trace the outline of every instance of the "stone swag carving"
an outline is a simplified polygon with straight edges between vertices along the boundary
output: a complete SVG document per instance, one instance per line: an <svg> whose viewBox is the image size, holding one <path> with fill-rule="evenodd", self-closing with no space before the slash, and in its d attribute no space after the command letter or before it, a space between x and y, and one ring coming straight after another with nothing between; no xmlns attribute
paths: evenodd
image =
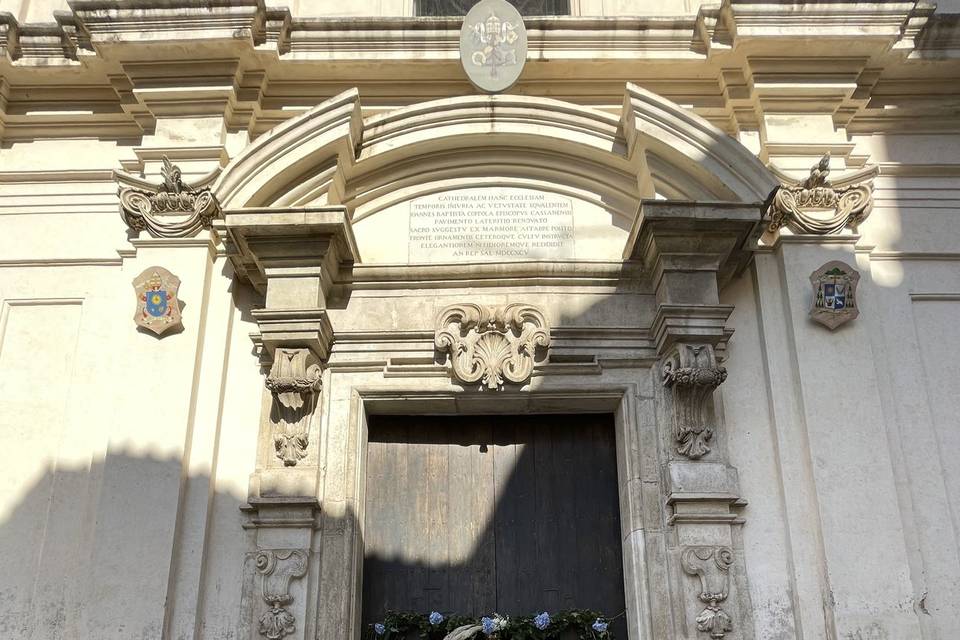
<svg viewBox="0 0 960 640"><path fill-rule="evenodd" d="M276 455L288 466L294 466L307 455L307 447L309 443L309 423L321 385L322 368L308 348L276 348L271 369L265 383L273 396L273 405L271 409L271 418Z"/></svg>
<svg viewBox="0 0 960 640"><path fill-rule="evenodd" d="M681 555L681 566L687 574L699 577L701 585L698 599L706 605L702 612L695 619L698 630L709 634L711 638L719 639L732 630L732 622L730 617L719 605L727 599L729 592L729 570L733 562L733 555L730 548L721 546L691 546L684 549Z"/></svg>
<svg viewBox="0 0 960 640"><path fill-rule="evenodd" d="M840 187L833 186L828 179L830 154L826 153L811 169L809 177L804 182L783 185L776 189L767 213L769 217L768 231L773 231L786 226L796 233L825 235L838 233L846 227L856 228L870 213L872 206L872 185L868 182L859 182Z"/></svg>
<svg viewBox="0 0 960 640"><path fill-rule="evenodd" d="M289 591L290 583L293 578L303 577L307 570L307 553L301 550L261 550L256 557L256 570L261 578L261 594L269 609L259 619L259 633L270 640L278 640L289 634L294 633L296 618L284 607L294 600Z"/></svg>
<svg viewBox="0 0 960 640"><path fill-rule="evenodd" d="M678 453L692 459L698 459L710 452L709 442L712 438L715 429L709 424L709 401L714 390L726 379L727 373L725 368L717 364L713 347L709 345L678 344L665 361L662 370L664 387L672 389L674 430Z"/></svg>
<svg viewBox="0 0 960 640"><path fill-rule="evenodd" d="M505 381L521 384L530 377L534 367L537 347L547 349L550 344L550 330L541 311L535 307L521 303L513 303L500 307L465 303L448 306L439 315L435 335L435 347L449 356L455 378L466 384L480 383L488 389L501 389Z"/></svg>
<svg viewBox="0 0 960 640"><path fill-rule="evenodd" d="M136 231L148 231L152 237L165 238L180 238L193 236L202 229L209 229L213 219L220 215L220 206L210 189L201 187L212 182L218 171L208 175L195 185L188 185L182 181L180 169L163 156L161 173L164 182L157 186L134 176L120 172L114 174L120 185L119 193L121 215L127 226Z"/></svg>

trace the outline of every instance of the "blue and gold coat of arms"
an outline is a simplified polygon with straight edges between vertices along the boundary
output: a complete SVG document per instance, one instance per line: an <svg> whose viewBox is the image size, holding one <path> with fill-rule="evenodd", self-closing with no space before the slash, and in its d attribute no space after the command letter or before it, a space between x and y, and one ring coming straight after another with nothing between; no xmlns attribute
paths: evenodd
<svg viewBox="0 0 960 640"><path fill-rule="evenodd" d="M809 276L813 289L813 304L810 314L812 319L826 326L832 330L844 323L859 316L856 294L857 285L860 277L858 272L848 265L840 261L831 261L824 265Z"/></svg>
<svg viewBox="0 0 960 640"><path fill-rule="evenodd" d="M137 325L159 335L182 326L179 302L177 296L180 280L164 268L155 266L144 270L133 282L137 299L137 309L135 313L134 320Z"/></svg>

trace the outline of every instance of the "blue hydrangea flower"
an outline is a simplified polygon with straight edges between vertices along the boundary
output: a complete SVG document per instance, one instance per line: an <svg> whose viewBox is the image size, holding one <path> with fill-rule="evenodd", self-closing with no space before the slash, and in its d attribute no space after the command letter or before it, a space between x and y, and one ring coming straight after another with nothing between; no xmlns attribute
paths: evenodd
<svg viewBox="0 0 960 640"><path fill-rule="evenodd" d="M598 618L592 625L592 629L598 633L602 633L606 632L608 627L608 623L603 621Z"/></svg>
<svg viewBox="0 0 960 640"><path fill-rule="evenodd" d="M376 623L374 626L374 630L377 635L380 636L384 635L386 628L382 623Z"/></svg>
<svg viewBox="0 0 960 640"><path fill-rule="evenodd" d="M432 611L429 616L429 621L431 625L438 625L444 621L444 617L440 612Z"/></svg>
<svg viewBox="0 0 960 640"><path fill-rule="evenodd" d="M485 635L492 635L496 630L496 626L495 621L491 618L487 617L483 617L481 620L482 630Z"/></svg>
<svg viewBox="0 0 960 640"><path fill-rule="evenodd" d="M536 616L534 619L534 623L535 627L539 630L545 630L549 626L551 621L550 617L548 613L544 611Z"/></svg>

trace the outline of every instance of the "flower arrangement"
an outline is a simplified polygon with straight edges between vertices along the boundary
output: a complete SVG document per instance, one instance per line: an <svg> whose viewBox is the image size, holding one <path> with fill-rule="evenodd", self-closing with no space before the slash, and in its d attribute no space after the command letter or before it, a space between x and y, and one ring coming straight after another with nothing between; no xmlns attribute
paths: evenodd
<svg viewBox="0 0 960 640"><path fill-rule="evenodd" d="M570 637L580 640L614 640L614 636L608 629L608 620L597 612L586 610L568 610L556 613L542 612L528 616L507 617L496 614L478 619L464 616L446 615L436 611L426 614L389 611L381 622L370 625L364 637L368 640L402 640L416 637L422 640L551 640Z"/></svg>

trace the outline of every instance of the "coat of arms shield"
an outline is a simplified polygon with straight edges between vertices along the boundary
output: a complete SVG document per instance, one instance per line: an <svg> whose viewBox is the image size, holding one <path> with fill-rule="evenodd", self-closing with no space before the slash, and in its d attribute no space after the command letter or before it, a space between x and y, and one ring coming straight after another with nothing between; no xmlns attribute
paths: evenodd
<svg viewBox="0 0 960 640"><path fill-rule="evenodd" d="M838 261L830 261L811 274L810 279L813 286L813 304L809 317L832 330L844 323L859 316L856 294L856 289L860 276L858 272L844 262Z"/></svg>
<svg viewBox="0 0 960 640"><path fill-rule="evenodd" d="M148 268L135 278L132 283L136 292L137 304L134 320L137 325L160 336L169 330L181 328L181 315L177 293L181 282L178 278L162 267L154 266Z"/></svg>

